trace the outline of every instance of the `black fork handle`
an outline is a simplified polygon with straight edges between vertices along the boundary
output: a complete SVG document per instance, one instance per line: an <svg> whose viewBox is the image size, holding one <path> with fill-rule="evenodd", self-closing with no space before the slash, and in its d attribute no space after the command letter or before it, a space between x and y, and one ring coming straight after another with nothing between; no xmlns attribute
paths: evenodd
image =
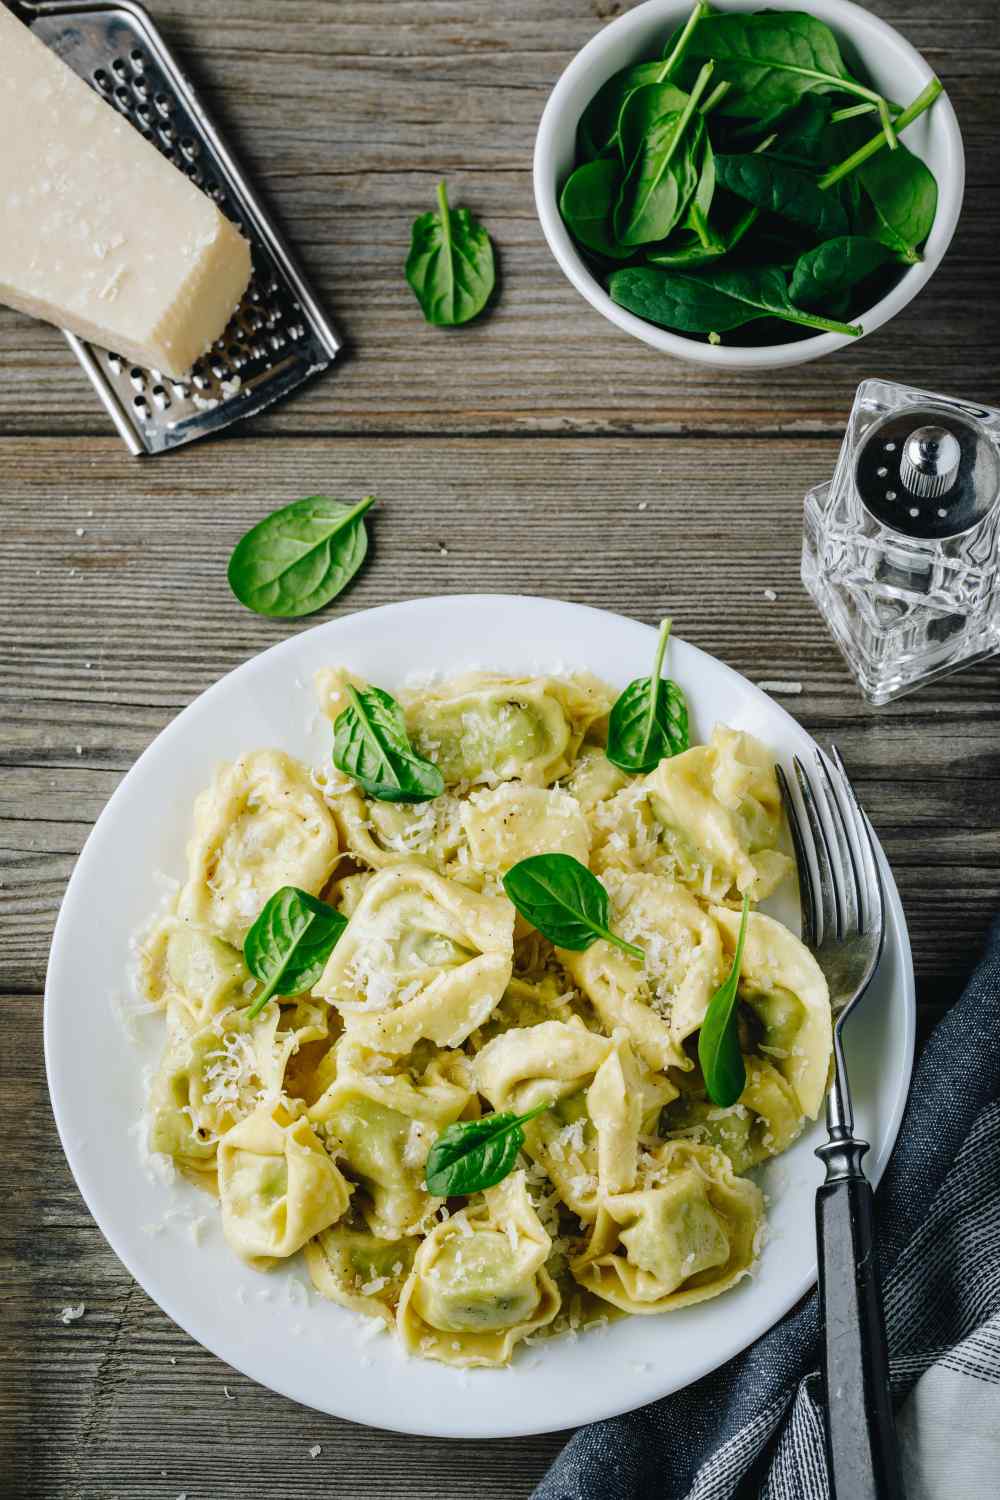
<svg viewBox="0 0 1000 1500"><path fill-rule="evenodd" d="M820 1310L824 1336L823 1371L827 1412L827 1452L832 1500L904 1500L890 1387L886 1339L873 1232L873 1192L860 1164L868 1145L846 1134L817 1149L816 1153L826 1164L827 1178L818 1191L816 1204Z"/></svg>

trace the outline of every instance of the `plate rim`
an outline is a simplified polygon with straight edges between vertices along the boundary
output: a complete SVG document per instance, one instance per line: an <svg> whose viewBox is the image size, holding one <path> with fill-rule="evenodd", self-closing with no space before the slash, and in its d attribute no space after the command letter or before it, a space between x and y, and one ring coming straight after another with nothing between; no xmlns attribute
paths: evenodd
<svg viewBox="0 0 1000 1500"><path fill-rule="evenodd" d="M444 1420L431 1429L424 1423L408 1423L402 1413L391 1422L373 1423L355 1412L333 1411L330 1406L307 1400L278 1377L265 1380L247 1370L230 1349L222 1350L191 1327L187 1314L177 1309L173 1295L151 1290L104 1214L97 1213L80 1177L89 1180L93 1171L70 1138L68 1121L53 1085L55 1041L53 1035L57 962L61 960L70 894L87 873L99 827L124 798L153 748L174 742L207 698L223 685L250 673L262 659L293 654L303 641L362 618L366 620L445 607L466 608L503 601L506 605L550 606L634 625L655 636L657 627L620 612L545 595L475 592L457 594L421 596L335 616L258 651L204 688L154 736L112 792L87 835L63 893L52 936L43 997L43 1042L47 1090L61 1145L77 1189L89 1213L118 1260L156 1306L202 1348L249 1379L306 1408L380 1430L469 1441L567 1431L600 1420L608 1420L685 1389L739 1355L772 1330L816 1283L815 1257L807 1273L790 1284L779 1311L765 1327L718 1359L713 1353L689 1366L684 1383L619 1404L591 1400L582 1415L573 1417L567 1427L547 1420L530 1423L505 1421L503 1412L490 1424L470 1428L466 1420L461 1427ZM887 899L902 963L900 1009L903 1021L903 1053L881 1148L870 1147L867 1174L874 1187L879 1182L897 1139L912 1082L916 1028L915 980L908 927L894 877L876 834ZM817 742L783 705L725 661L675 634L672 641L766 700L769 709L815 746Z"/></svg>

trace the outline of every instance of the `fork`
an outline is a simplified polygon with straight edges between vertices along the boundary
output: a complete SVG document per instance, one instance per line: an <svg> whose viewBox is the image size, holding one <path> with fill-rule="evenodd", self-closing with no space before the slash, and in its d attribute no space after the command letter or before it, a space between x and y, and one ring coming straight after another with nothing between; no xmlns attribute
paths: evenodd
<svg viewBox="0 0 1000 1500"><path fill-rule="evenodd" d="M804 812L801 816L781 766L776 768L795 849L802 904L803 937L827 979L834 1018L832 1077L826 1100L828 1140L815 1153L826 1165L826 1179L817 1191L816 1212L820 1311L824 1336L823 1373L827 1407L826 1446L833 1500L903 1500L889 1373L886 1338L873 1235L873 1193L861 1163L869 1143L857 1138L843 1048L843 1030L847 1019L864 994L877 968L884 940L884 891L870 826L854 792L837 748L832 746L832 766L817 749L813 779L798 756L794 758L795 775Z"/></svg>

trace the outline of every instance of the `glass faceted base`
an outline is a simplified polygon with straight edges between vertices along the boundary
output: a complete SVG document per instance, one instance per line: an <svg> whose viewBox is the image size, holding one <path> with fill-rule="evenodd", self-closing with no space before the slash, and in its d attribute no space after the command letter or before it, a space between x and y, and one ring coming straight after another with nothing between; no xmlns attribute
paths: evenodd
<svg viewBox="0 0 1000 1500"><path fill-rule="evenodd" d="M833 479L810 490L805 499L802 578L869 702L879 705L1000 650L1000 412L888 382L870 380L860 385ZM961 467L945 493L919 493L934 488L934 479L908 473L902 455L909 434L933 424L961 440ZM918 492L906 489L901 474Z"/></svg>

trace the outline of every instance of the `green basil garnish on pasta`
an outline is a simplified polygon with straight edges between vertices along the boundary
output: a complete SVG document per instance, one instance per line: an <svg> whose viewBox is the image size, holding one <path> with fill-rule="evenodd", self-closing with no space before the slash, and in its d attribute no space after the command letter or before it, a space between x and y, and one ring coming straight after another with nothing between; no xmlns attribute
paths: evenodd
<svg viewBox="0 0 1000 1500"><path fill-rule="evenodd" d="M428 1155L425 1170L425 1182L428 1192L437 1197L468 1195L496 1185L509 1174L524 1143L523 1125L551 1106L546 1102L521 1115L510 1112L492 1113L477 1120L453 1123L438 1136Z"/></svg>
<svg viewBox="0 0 1000 1500"><path fill-rule="evenodd" d="M277 891L268 901L249 930L244 941L244 959L251 974L264 987L255 997L247 1015L252 1020L274 994L295 995L311 989L319 980L330 954L347 925L347 919L336 909L297 887L287 886Z"/></svg>
<svg viewBox="0 0 1000 1500"><path fill-rule="evenodd" d="M402 708L390 694L373 686L360 689L347 685L348 706L338 715L334 725L333 764L355 781L367 795L381 801L411 803L433 800L444 792L444 779L438 767L415 752L408 737Z"/></svg>
<svg viewBox="0 0 1000 1500"><path fill-rule="evenodd" d="M708 1096L717 1107L728 1108L738 1101L746 1085L746 1070L738 1039L736 1000L749 914L749 897L744 895L741 922L731 969L727 977L711 998L699 1033L698 1054Z"/></svg>
<svg viewBox="0 0 1000 1500"><path fill-rule="evenodd" d="M545 937L558 947L581 952L599 938L608 941L642 962L645 957L643 950L608 930L609 904L607 892L596 876L574 856L563 853L548 853L529 857L514 865L503 877L504 890L516 909Z"/></svg>
<svg viewBox="0 0 1000 1500"><path fill-rule="evenodd" d="M609 719L606 754L609 761L621 770L632 773L644 773L654 770L661 760L685 751L689 746L689 727L687 706L683 692L674 682L660 676L672 622L667 617L661 623L651 676L632 680L613 705Z"/></svg>

